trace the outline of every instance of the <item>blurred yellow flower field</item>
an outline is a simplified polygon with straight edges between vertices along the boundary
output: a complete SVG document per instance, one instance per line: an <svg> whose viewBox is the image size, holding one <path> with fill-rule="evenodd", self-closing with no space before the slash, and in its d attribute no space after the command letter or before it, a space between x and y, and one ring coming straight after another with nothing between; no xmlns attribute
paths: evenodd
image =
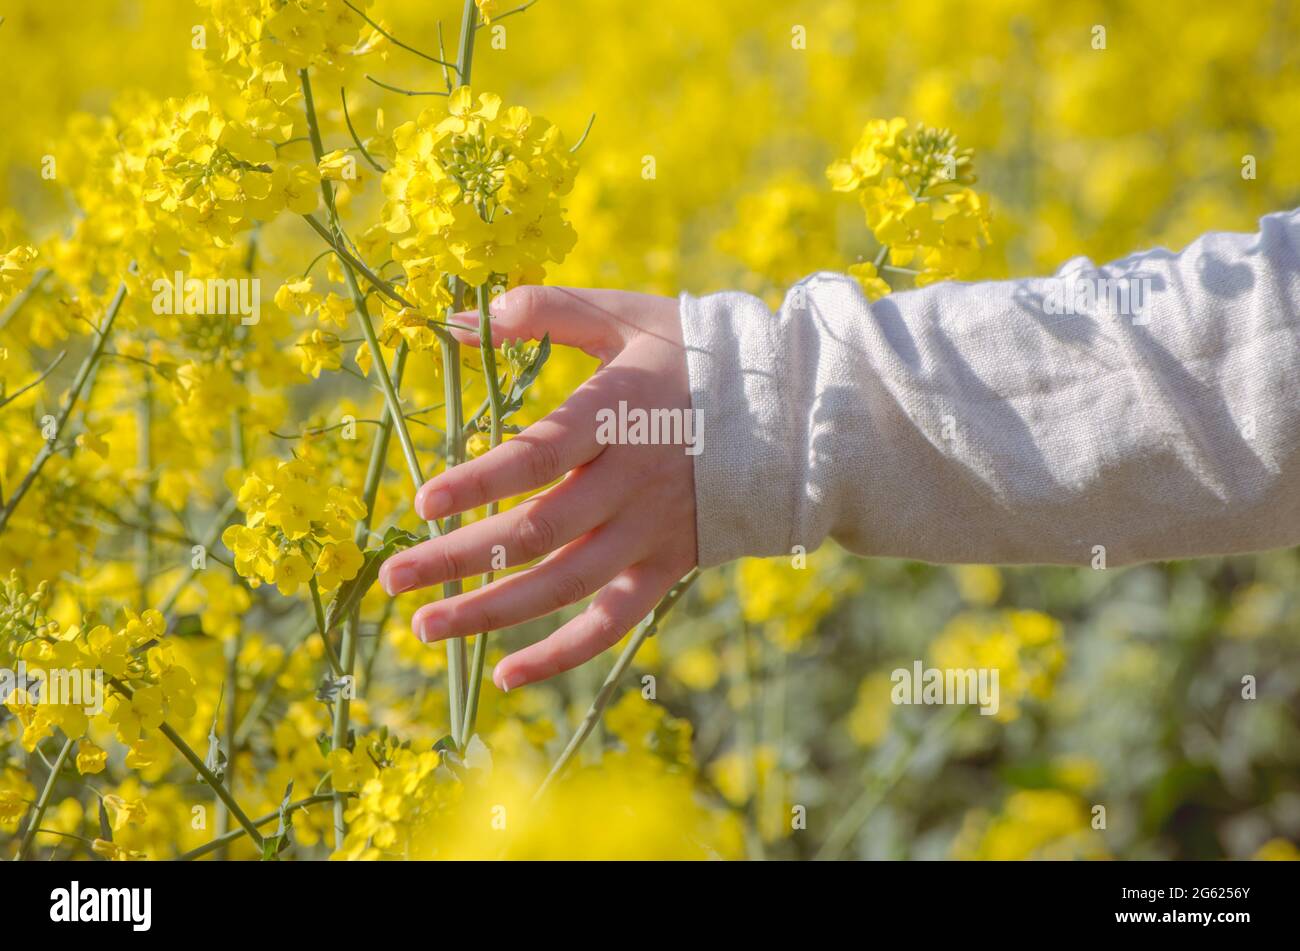
<svg viewBox="0 0 1300 951"><path fill-rule="evenodd" d="M491 346L486 302L509 287L538 283L697 293L740 288L778 302L793 282L820 269L850 272L871 298L929 283L1047 272L1077 254L1099 261L1217 229L1251 230L1260 214L1300 205L1300 6L1263 0L1179 3L914 0L619 3L591 0L15 0L0 23L0 47L13 79L0 110L0 662L0 855L7 859L878 858L1300 858L1300 554L1293 552L1116 569L957 567L855 559L834 546L700 572L608 655L548 682L501 693L488 675L496 659L556 628L555 617L434 647L415 639L410 618L430 595L387 596L375 582L381 560L459 522L424 523L411 505L422 480L512 438L564 400L597 361L556 344ZM998 710L900 704L891 673L914 665L999 670ZM19 670L99 673L99 690L52 702L53 682L19 682ZM454 341L446 318L464 310L481 316L479 346Z"/></svg>

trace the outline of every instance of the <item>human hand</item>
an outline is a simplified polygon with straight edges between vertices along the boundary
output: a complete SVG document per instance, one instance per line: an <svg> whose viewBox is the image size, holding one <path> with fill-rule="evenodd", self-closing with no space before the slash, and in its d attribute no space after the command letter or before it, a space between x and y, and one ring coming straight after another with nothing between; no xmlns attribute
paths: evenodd
<svg viewBox="0 0 1300 951"><path fill-rule="evenodd" d="M492 303L494 344L519 338L537 340L549 332L552 342L574 346L601 360L603 366L560 407L509 441L428 481L416 494L415 509L422 519L439 519L542 487L564 476L558 484L513 508L418 545L387 560L379 577L389 596L488 571L502 550L507 567L544 559L526 571L513 573L477 590L421 606L411 620L414 631L424 642L499 630L551 612L596 593L586 610L544 639L505 657L493 671L493 681L503 691L541 680L581 664L616 643L653 609L661 597L697 563L693 454L698 452L699 427L692 427L688 375L676 300L627 292L527 286L503 294ZM679 411L686 439L695 445L608 443L608 420L622 417L622 403L629 414L636 409ZM477 330L454 330L462 343L478 344ZM453 322L476 326L478 315L463 314Z"/></svg>

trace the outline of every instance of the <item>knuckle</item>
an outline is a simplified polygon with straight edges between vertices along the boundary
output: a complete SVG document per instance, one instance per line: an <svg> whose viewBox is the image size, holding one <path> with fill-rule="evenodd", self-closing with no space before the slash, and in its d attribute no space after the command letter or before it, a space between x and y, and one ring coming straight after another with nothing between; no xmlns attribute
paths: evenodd
<svg viewBox="0 0 1300 951"><path fill-rule="evenodd" d="M451 610L448 615L448 626L450 630L461 635L496 630L498 626L494 612L486 605L469 603Z"/></svg>
<svg viewBox="0 0 1300 951"><path fill-rule="evenodd" d="M449 580L463 577L466 572L463 558L455 551L448 546L442 546L437 553L434 565L439 580Z"/></svg>
<svg viewBox="0 0 1300 951"><path fill-rule="evenodd" d="M551 482L562 473L559 451L552 442L542 440L532 440L522 444L521 451L523 462L534 484L539 485Z"/></svg>
<svg viewBox="0 0 1300 951"><path fill-rule="evenodd" d="M523 285L510 290L508 302L503 300L506 305L505 310L513 323L518 324L526 323L539 316L545 307L546 288L535 285Z"/></svg>
<svg viewBox="0 0 1300 951"><path fill-rule="evenodd" d="M511 537L522 561L529 561L539 557L553 550L556 534L554 526L550 519L535 512L522 513L511 527Z"/></svg>
<svg viewBox="0 0 1300 951"><path fill-rule="evenodd" d="M453 489L452 494L457 504L457 508L461 510L483 504L490 499L489 488L483 467L479 465L466 465L463 474L463 485L458 489Z"/></svg>
<svg viewBox="0 0 1300 951"><path fill-rule="evenodd" d="M555 602L557 607L572 604L585 598L589 592L589 586L585 579L575 574L565 573L557 577L553 589Z"/></svg>
<svg viewBox="0 0 1300 951"><path fill-rule="evenodd" d="M618 642L626 632L620 622L607 611L596 609L589 610L592 635L593 639L601 645L602 649L610 646Z"/></svg>

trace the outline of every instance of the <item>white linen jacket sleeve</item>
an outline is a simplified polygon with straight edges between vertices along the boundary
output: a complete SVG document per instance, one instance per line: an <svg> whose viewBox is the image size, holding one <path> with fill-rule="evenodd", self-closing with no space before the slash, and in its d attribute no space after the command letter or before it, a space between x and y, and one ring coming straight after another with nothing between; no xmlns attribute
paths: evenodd
<svg viewBox="0 0 1300 951"><path fill-rule="evenodd" d="M695 466L700 564L710 566L744 555L768 556L817 547L828 535L856 553L936 562L1091 564L1102 545L1107 566L1300 545L1300 211L1264 217L1255 234L1209 233L1178 254L1156 249L1098 267L1084 257L1068 262L1053 277L979 283L943 283L870 302L848 276L820 272L795 285L776 314L754 296L732 292L680 299L693 407L701 426Z"/></svg>

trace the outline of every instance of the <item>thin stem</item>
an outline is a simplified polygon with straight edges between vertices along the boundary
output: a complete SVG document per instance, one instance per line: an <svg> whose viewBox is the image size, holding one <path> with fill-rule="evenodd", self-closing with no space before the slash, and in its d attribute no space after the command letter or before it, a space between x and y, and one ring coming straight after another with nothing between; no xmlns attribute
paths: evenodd
<svg viewBox="0 0 1300 951"><path fill-rule="evenodd" d="M260 836L242 808L222 783L178 733L167 722L162 722L157 729L181 754L228 809L230 813L248 833L260 849L262 841ZM129 700L134 696L129 685L115 677L110 676L106 680Z"/></svg>
<svg viewBox="0 0 1300 951"><path fill-rule="evenodd" d="M21 843L16 858L17 862L25 859L33 843L53 792L58 777L74 743L72 738L68 736L50 769L50 773L33 810L32 817Z"/></svg>
<svg viewBox="0 0 1300 951"><path fill-rule="evenodd" d="M497 22L510 16L524 12L539 1L537 0L529 0L520 6L499 15L493 19L493 22Z"/></svg>
<svg viewBox="0 0 1300 951"><path fill-rule="evenodd" d="M418 489L424 481L418 457L405 420L397 390L390 375L369 313L367 301L358 284L351 258L344 250L343 234L329 181L322 179L321 186L331 229L327 234L314 219L308 218L339 253L346 279L363 335L370 350L386 403L386 417L396 431L413 484ZM312 148L318 162L323 154L323 147L308 71L304 69L298 73L304 94L304 104ZM341 638L339 662L343 677L351 677L355 663L358 619L355 611L345 621ZM336 701L332 737L333 749L342 749L347 742L350 713L350 697L346 688ZM345 805L343 796L336 794L334 801L335 848L341 848L346 834ZM382 472L383 457L372 456L372 472ZM436 521L426 522L432 538L442 532ZM366 529L373 509L373 504L368 507Z"/></svg>
<svg viewBox="0 0 1300 951"><path fill-rule="evenodd" d="M479 314L479 344L482 369L488 388L488 399L490 410L490 446L494 448L501 444L504 409L504 397L500 390L492 335L487 286L482 284L476 291ZM485 664L486 647L489 632L483 631L475 638L472 663L467 685L468 693L459 744L462 749L467 745L475 726ZM481 588L491 584L494 572L489 571L483 574ZM496 515L498 503L494 501L487 505L487 518Z"/></svg>
<svg viewBox="0 0 1300 951"><path fill-rule="evenodd" d="M330 246L331 250L344 264L349 266L379 292L394 302L412 310L419 311L418 307L399 294L393 285L376 274L362 261L348 250L337 240L336 236L313 216L309 214L302 217ZM452 338L446 329L450 324L425 317L426 322L443 343Z"/></svg>
<svg viewBox="0 0 1300 951"><path fill-rule="evenodd" d="M346 87L341 87L340 91L343 111L347 128L362 155L373 168L381 174L387 170L373 158L362 143L353 125L347 103Z"/></svg>
<svg viewBox="0 0 1300 951"><path fill-rule="evenodd" d="M430 96L444 97L449 96L447 92L439 90L435 91L427 91L411 90L396 86L382 81L368 74L364 74L365 79L375 85L389 91L411 97Z"/></svg>
<svg viewBox="0 0 1300 951"><path fill-rule="evenodd" d="M12 394L0 399L0 408L16 400L28 391L37 386L47 378L60 364L66 356L66 351L61 351L52 362L38 377Z"/></svg>
<svg viewBox="0 0 1300 951"><path fill-rule="evenodd" d="M757 692L751 657L751 639L749 625L741 619L739 644L736 652L734 678L744 700L744 708L736 719L737 745L744 776L744 807L746 847L751 855L761 860L765 855L758 823L758 801L759 777L756 757L758 742L757 730L754 716Z"/></svg>
<svg viewBox="0 0 1300 951"><path fill-rule="evenodd" d="M926 744L942 736L960 717L966 707L954 706L943 715L932 717L927 721L919 736L898 753L885 772L874 777L874 781L867 782L857 798L832 829L822 847L814 857L818 860L831 860L837 858L850 843L884 799L906 775L918 751Z"/></svg>
<svg viewBox="0 0 1300 951"><path fill-rule="evenodd" d="M115 293L102 326L98 331L94 345L79 369L56 421L54 431L41 448L23 479L13 495L0 510L0 533L4 529L13 513L34 482L51 456L82 392L91 376L104 350L105 345L127 293L126 283L122 282Z"/></svg>
<svg viewBox="0 0 1300 951"><path fill-rule="evenodd" d="M474 0L465 0L462 17L462 25L457 64L458 85L469 85L472 67L475 34L479 20L477 6Z"/></svg>
<svg viewBox="0 0 1300 951"><path fill-rule="evenodd" d="M446 447L445 469L449 469L462 462L463 444L461 435L463 411L460 376L460 346L458 340L445 332L440 336L444 371L444 392ZM447 640L449 725L451 736L459 742L465 731L464 715L467 709L468 698L467 669L469 662L464 638L452 638ZM478 20L478 11L474 0L466 0L463 10L456 74L458 86L469 83L472 72L475 32ZM464 284L457 278L454 283L453 307L458 311L464 302ZM462 591L462 585L459 579L443 584L443 598L454 597ZM460 525L459 516L448 519L449 531Z"/></svg>
<svg viewBox="0 0 1300 951"><path fill-rule="evenodd" d="M314 573L309 582L309 589L312 599L313 613L317 631L322 641L325 650L328 663L335 678L342 678L345 674L340 658L336 654L329 638L325 620L325 614L319 589L319 584Z"/></svg>
<svg viewBox="0 0 1300 951"><path fill-rule="evenodd" d="M662 621L698 577L699 569L695 567L663 596L648 620L634 631L627 646L618 658L573 736L533 797L535 801L541 798L552 783L560 778L600 719L622 677L644 643L656 633Z"/></svg>
<svg viewBox="0 0 1300 951"><path fill-rule="evenodd" d="M231 814L247 831L259 848L263 845L260 836L243 810L222 782L207 768L205 764L172 727L165 723L159 725L159 730L194 768L224 804Z"/></svg>
<svg viewBox="0 0 1300 951"><path fill-rule="evenodd" d="M362 495L366 511L354 530L354 542L363 547L373 521L375 507L385 470L388 451L391 442L394 414L386 407L380 425L380 430L373 444ZM335 705L332 738L332 749L342 749L347 741L350 716L350 698L346 692L339 696ZM343 676L351 676L354 671L356 643L356 624L345 622L342 633L339 666ZM333 795L333 815L336 849L341 848L346 834L346 793L336 791ZM404 340L395 352L392 374L398 385L403 377L409 350ZM382 365L382 353L375 360Z"/></svg>
<svg viewBox="0 0 1300 951"><path fill-rule="evenodd" d="M445 424L444 470L449 470L463 461L463 442L460 344L454 337L442 342L441 348L444 390ZM464 729L464 713L467 708L466 670L469 665L464 638L454 638L447 641L449 723L452 735L459 741ZM459 578L443 583L443 598L458 596L464 588ZM460 515L452 515L445 520L444 529L449 533L460 526ZM462 289L457 281L453 309L462 302Z"/></svg>
<svg viewBox="0 0 1300 951"><path fill-rule="evenodd" d="M349 726L351 695L356 687L348 683L336 698L331 750L341 750L347 748ZM355 662L356 632L358 621L358 613L355 609L346 619L343 626L340 663L347 677L351 677ZM334 815L335 850L341 849L346 835L346 823L345 814L346 796L340 791L336 790L333 795Z"/></svg>
<svg viewBox="0 0 1300 951"><path fill-rule="evenodd" d="M479 339L480 355L483 371L488 388L488 396L491 418L491 447L498 446L501 441L505 401L500 389L492 337L491 320L488 302L488 289L485 284L477 289L477 299L479 314Z"/></svg>
<svg viewBox="0 0 1300 951"><path fill-rule="evenodd" d="M569 150L571 154L578 152L585 143L590 133L596 118L596 114L592 113L588 123L579 139L575 143Z"/></svg>
<svg viewBox="0 0 1300 951"><path fill-rule="evenodd" d="M234 795L237 714L238 688L238 660L242 632L237 631L224 644L225 674L222 711L223 715L222 734L226 742L227 761L224 779L227 790ZM230 813L223 804L217 815L217 830L219 835L226 833L229 828ZM224 860L227 856L227 851L223 844L218 857Z"/></svg>
<svg viewBox="0 0 1300 951"><path fill-rule="evenodd" d="M23 308L29 300L51 274L51 270L47 268L42 268L36 271L28 284L10 303L0 315L0 330L4 329L8 324Z"/></svg>
<svg viewBox="0 0 1300 951"><path fill-rule="evenodd" d="M225 847L247 834L247 830L240 828L221 835L209 842L179 856L177 861L187 861L196 859ZM285 809L286 816L294 812L313 805L331 802L333 794L315 794L289 804ZM255 827L263 826L277 819L281 813L278 809L251 821Z"/></svg>
<svg viewBox="0 0 1300 951"><path fill-rule="evenodd" d="M138 610L142 612L150 607L149 596L149 583L152 569L153 553L152 532L154 499L152 469L153 382L150 373L146 370L142 375L142 396L137 415L137 467L143 476L137 499L137 509L141 516L144 527L137 535Z"/></svg>
<svg viewBox="0 0 1300 951"><path fill-rule="evenodd" d="M367 16L363 11L347 0L343 0L344 4L356 13L370 26L396 46L445 68L458 69L456 65L425 53L401 41Z"/></svg>

